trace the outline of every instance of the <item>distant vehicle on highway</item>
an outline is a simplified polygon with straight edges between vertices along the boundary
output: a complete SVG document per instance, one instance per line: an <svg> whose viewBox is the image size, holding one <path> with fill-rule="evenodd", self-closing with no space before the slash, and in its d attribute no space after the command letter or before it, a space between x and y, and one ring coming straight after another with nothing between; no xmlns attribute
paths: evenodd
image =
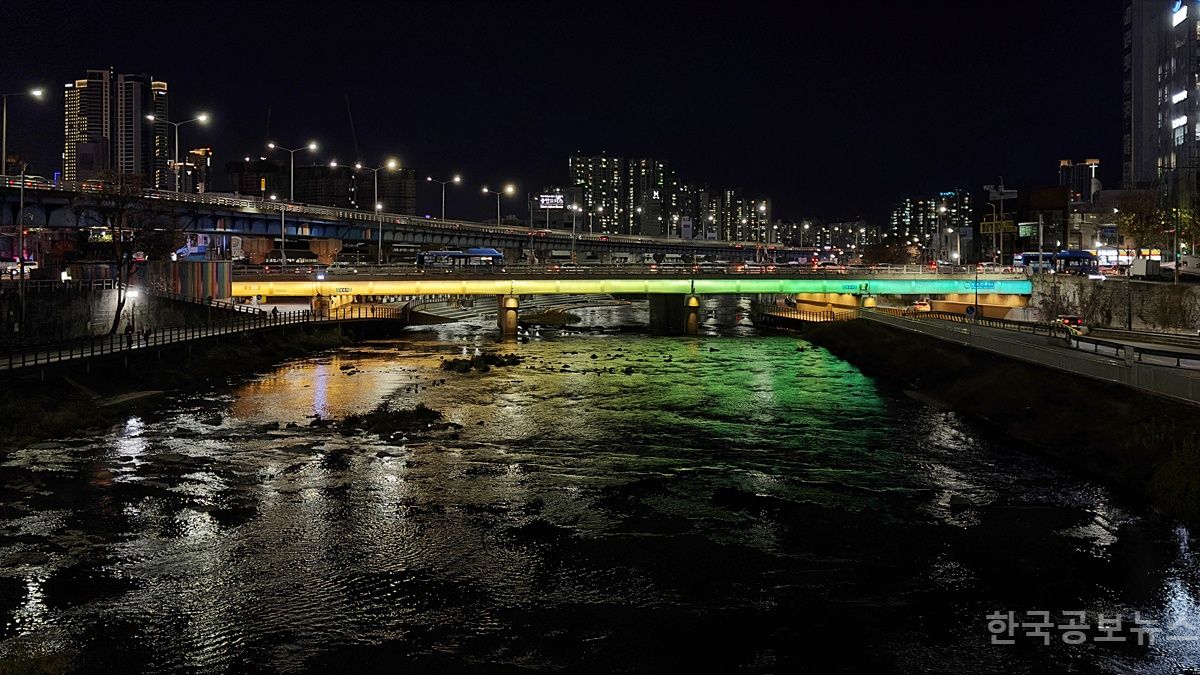
<svg viewBox="0 0 1200 675"><path fill-rule="evenodd" d="M1081 316L1070 314L1059 314L1056 319L1056 322L1065 326L1070 326L1079 327L1083 326L1083 320Z"/></svg>

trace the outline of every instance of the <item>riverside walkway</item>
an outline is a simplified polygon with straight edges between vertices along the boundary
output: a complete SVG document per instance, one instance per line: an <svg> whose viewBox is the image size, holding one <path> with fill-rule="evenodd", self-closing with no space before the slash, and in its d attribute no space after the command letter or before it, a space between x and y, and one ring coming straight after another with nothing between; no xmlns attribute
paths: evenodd
<svg viewBox="0 0 1200 675"><path fill-rule="evenodd" d="M158 347L185 344L222 336L245 334L280 328L344 324L386 320L408 321L411 302L399 307L364 306L349 306L329 311L327 315L318 315L308 311L244 314L222 321L216 321L195 326L156 329L148 332L136 332L91 337L63 343L30 347L0 353L0 372L10 372L31 367L85 360L107 355L128 354Z"/></svg>
<svg viewBox="0 0 1200 675"><path fill-rule="evenodd" d="M761 316L805 322L820 322L862 319L1079 376L1125 386L1192 404L1200 404L1200 351L1087 337L1056 323L1022 322L981 318L977 320L947 312L910 312L896 308L884 307L840 311L835 315L824 312L805 312L785 307L763 305L756 309Z"/></svg>

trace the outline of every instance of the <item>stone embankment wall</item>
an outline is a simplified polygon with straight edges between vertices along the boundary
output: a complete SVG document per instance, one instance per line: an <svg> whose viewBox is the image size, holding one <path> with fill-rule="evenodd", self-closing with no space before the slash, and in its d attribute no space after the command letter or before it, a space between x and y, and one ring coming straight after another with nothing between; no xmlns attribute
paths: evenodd
<svg viewBox="0 0 1200 675"><path fill-rule="evenodd" d="M1110 278L1103 281L1089 280L1083 277L1066 275L1050 275L1034 278L1034 292L1028 304L1033 318L1052 320L1059 314L1079 314L1089 326L1125 329L1131 323L1133 330L1147 330L1195 333L1200 327L1200 285L1185 283L1178 284Z"/></svg>
<svg viewBox="0 0 1200 675"><path fill-rule="evenodd" d="M117 291L113 289L27 289L25 301L26 324L18 332L21 302L15 285L6 284L0 291L0 347L13 344L19 340L42 343L67 341L107 333L111 326L117 305ZM123 331L131 319L137 330L197 325L230 317L237 314L229 310L151 296L143 293L136 300L127 298L118 331Z"/></svg>
<svg viewBox="0 0 1200 675"><path fill-rule="evenodd" d="M801 335L871 375L963 414L1000 433L1028 444L1082 471L1105 478L1115 488L1148 501L1173 514L1200 522L1200 431L1193 423L1197 408L1117 385L1089 380L861 319L808 325Z"/></svg>

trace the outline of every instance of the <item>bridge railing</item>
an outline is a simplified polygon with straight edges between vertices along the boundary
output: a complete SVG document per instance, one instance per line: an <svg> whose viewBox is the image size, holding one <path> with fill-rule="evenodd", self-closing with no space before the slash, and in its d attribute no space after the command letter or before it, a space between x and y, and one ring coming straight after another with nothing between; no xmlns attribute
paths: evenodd
<svg viewBox="0 0 1200 675"><path fill-rule="evenodd" d="M551 276L563 278L630 277L773 277L840 280L851 276L855 278L943 278L956 276L948 272L933 272L924 267L890 268L852 267L835 273L821 267L781 265L744 267L739 265L696 264L680 265L610 264L606 265L516 264L474 265L450 267L403 263L395 265L329 266L298 264L285 269L277 265L240 265L234 267L233 276L239 279L268 277L292 280L330 281L382 277L443 277L468 278L499 276ZM1024 275L1011 273L985 275L985 281L1025 279ZM961 270L956 277L971 279L977 278L974 274Z"/></svg>
<svg viewBox="0 0 1200 675"><path fill-rule="evenodd" d="M858 317L858 309L822 310L806 310L765 302L753 301L751 305L751 310L756 320L765 317L779 317L814 323L820 323L852 320Z"/></svg>
<svg viewBox="0 0 1200 675"><path fill-rule="evenodd" d="M176 327L127 332L115 335L98 336L30 349L16 350L0 355L0 369L14 370L19 368L110 354L124 353L152 347L183 343L193 340L242 333L288 325L331 323L360 320L407 320L411 312L410 303L397 307L354 305L331 310L326 314L314 314L311 310L249 314L196 326Z"/></svg>
<svg viewBox="0 0 1200 675"><path fill-rule="evenodd" d="M70 291L92 289L114 289L119 282L113 279L75 280L62 281L41 279L35 280L27 279L24 284L26 291ZM0 276L0 290L15 290L21 285L19 280Z"/></svg>

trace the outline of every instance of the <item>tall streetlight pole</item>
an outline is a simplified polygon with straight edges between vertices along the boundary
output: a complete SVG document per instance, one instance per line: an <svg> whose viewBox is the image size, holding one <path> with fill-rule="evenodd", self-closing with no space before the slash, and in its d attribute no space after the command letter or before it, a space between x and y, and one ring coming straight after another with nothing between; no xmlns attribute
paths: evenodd
<svg viewBox="0 0 1200 675"><path fill-rule="evenodd" d="M43 95L44 91L38 87L25 92L16 92L0 94L0 98L3 98L2 130L0 130L0 175L5 175L7 171L7 98L10 96L21 96L28 95L40 99Z"/></svg>
<svg viewBox="0 0 1200 675"><path fill-rule="evenodd" d="M573 204L569 207L572 213L572 251L571 255L573 264L577 260L576 247L577 231L576 227L577 221L576 217L578 212L581 208L578 204Z"/></svg>
<svg viewBox="0 0 1200 675"><path fill-rule="evenodd" d="M447 184L457 184L461 183L461 178L459 175L455 175L452 179L445 181L435 179L430 176L427 176L427 182L434 182L441 185L441 220L445 221L445 189Z"/></svg>
<svg viewBox="0 0 1200 675"><path fill-rule="evenodd" d="M180 185L181 179L178 150L179 150L179 127L192 122L198 122L202 124L206 124L209 118L208 113L199 113L196 117L180 122L174 122L164 119L158 119L155 115L149 114L144 117L151 122L159 121L174 126L174 137L173 172L175 176L175 191L180 192Z"/></svg>
<svg viewBox="0 0 1200 675"><path fill-rule="evenodd" d="M303 147L293 149L280 146L271 141L267 146L270 149L279 149L290 153L290 163L289 176L290 182L289 201L294 202L294 154L299 151L306 149L310 151L315 151L318 147L315 141Z"/></svg>
<svg viewBox="0 0 1200 675"><path fill-rule="evenodd" d="M598 205L594 211L589 211L589 235L594 235L593 220L593 216L597 214L603 214L603 205Z"/></svg>
<svg viewBox="0 0 1200 675"><path fill-rule="evenodd" d="M501 195L507 195L512 196L517 188L510 184L499 190L491 190L485 186L481 189L483 194L493 194L496 196L497 218L497 225L501 225Z"/></svg>
<svg viewBox="0 0 1200 675"><path fill-rule="evenodd" d="M281 237L280 244L281 272L286 269L286 255L285 251L286 227L285 213L286 209L286 205L280 199L279 202L281 213ZM277 198L275 194L271 194L270 200L275 201Z"/></svg>
<svg viewBox="0 0 1200 675"><path fill-rule="evenodd" d="M372 172L374 181L374 204L373 209L376 215L378 235L378 251L377 264L382 264L383 237L382 226L382 212L383 204L379 201L378 188L378 171L385 169L391 170L398 167L399 163L394 159L388 159L383 166L377 167L364 166L361 162L356 162L353 167L357 170L363 170ZM330 167L336 167L338 162L332 161Z"/></svg>

